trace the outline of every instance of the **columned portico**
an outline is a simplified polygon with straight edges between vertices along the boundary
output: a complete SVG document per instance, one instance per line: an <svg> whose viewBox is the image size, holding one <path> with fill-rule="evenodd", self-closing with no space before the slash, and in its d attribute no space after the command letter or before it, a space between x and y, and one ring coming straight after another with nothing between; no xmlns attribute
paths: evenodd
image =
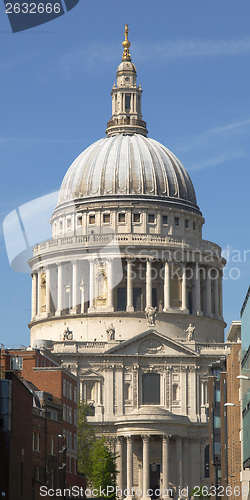
<svg viewBox="0 0 250 500"><path fill-rule="evenodd" d="M62 314L63 304L63 300L62 293L63 295L62 276L62 264L59 262L57 265L57 272L58 272L57 276L58 284L57 289L58 287L57 294L57 309L55 313L56 316L58 316Z"/></svg>
<svg viewBox="0 0 250 500"><path fill-rule="evenodd" d="M188 313L187 294L187 289L186 270L186 263L183 263L182 266L182 307L181 307L183 312Z"/></svg>
<svg viewBox="0 0 250 500"><path fill-rule="evenodd" d="M194 278L195 296L195 306L196 314L198 315L202 315L201 308L201 296L200 277L200 273L199 264L197 263L195 263Z"/></svg>
<svg viewBox="0 0 250 500"><path fill-rule="evenodd" d="M33 272L31 276L32 276L32 302L31 306L32 308L31 315L31 319L33 319L36 317L37 313L37 277L37 273Z"/></svg>
<svg viewBox="0 0 250 500"><path fill-rule="evenodd" d="M150 260L147 260L146 265L146 308L148 307L152 307L152 285L151 268L152 264Z"/></svg>
<svg viewBox="0 0 250 500"><path fill-rule="evenodd" d="M167 312L170 308L170 263L166 261L165 263L164 276L164 312Z"/></svg>
<svg viewBox="0 0 250 500"><path fill-rule="evenodd" d="M134 311L133 302L133 290L132 267L132 263L131 259L127 259L127 302L126 311L128 312L132 312Z"/></svg>
<svg viewBox="0 0 250 500"><path fill-rule="evenodd" d="M120 491L119 494L119 498L122 497L123 497L123 444L124 440L123 437L119 436L116 441L117 459L117 467L118 471L117 480L117 485L122 494L120 496Z"/></svg>
<svg viewBox="0 0 250 500"><path fill-rule="evenodd" d="M211 270L212 269L208 268L206 270L206 280L205 297L206 311L206 315L210 317L212 315L211 302Z"/></svg>
<svg viewBox="0 0 250 500"><path fill-rule="evenodd" d="M108 271L107 276L108 274L108 309L111 313L112 312L114 311L113 298L113 259L109 259L107 263L107 267Z"/></svg>
<svg viewBox="0 0 250 500"><path fill-rule="evenodd" d="M71 314L76 314L79 301L78 296L78 271L77 262L75 259L72 263L72 307L70 311Z"/></svg>
<svg viewBox="0 0 250 500"><path fill-rule="evenodd" d="M127 500L131 500L133 497L132 493L133 479L133 445L132 436L127 436L127 485L126 487L127 491Z"/></svg>
<svg viewBox="0 0 250 500"><path fill-rule="evenodd" d="M145 500L151 499L148 493L148 491L150 487L150 478L149 457L149 439L150 439L148 435L142 435L143 445L143 495L142 499Z"/></svg>
<svg viewBox="0 0 250 500"><path fill-rule="evenodd" d="M90 259L89 264L89 312L93 312L95 309L95 284L94 265L94 260L92 259Z"/></svg>
<svg viewBox="0 0 250 500"><path fill-rule="evenodd" d="M162 439L162 491L162 496L163 500L168 500L170 497L168 493L169 487L169 436L163 434Z"/></svg>
<svg viewBox="0 0 250 500"><path fill-rule="evenodd" d="M51 313L51 271L49 265L46 269L46 314L48 317Z"/></svg>

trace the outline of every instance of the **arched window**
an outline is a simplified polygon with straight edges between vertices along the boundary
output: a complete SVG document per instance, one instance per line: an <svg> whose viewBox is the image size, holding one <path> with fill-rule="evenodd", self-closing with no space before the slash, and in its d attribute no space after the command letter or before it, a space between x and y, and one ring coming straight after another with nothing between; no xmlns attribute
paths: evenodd
<svg viewBox="0 0 250 500"><path fill-rule="evenodd" d="M179 389L178 384L173 384L172 389L172 395L173 401L178 401L179 399Z"/></svg>

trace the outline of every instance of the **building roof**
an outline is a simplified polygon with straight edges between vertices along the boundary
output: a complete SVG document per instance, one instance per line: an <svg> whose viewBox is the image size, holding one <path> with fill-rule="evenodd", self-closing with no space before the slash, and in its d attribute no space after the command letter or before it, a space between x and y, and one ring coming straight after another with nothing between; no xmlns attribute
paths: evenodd
<svg viewBox="0 0 250 500"><path fill-rule="evenodd" d="M81 200L99 197L122 197L126 196L156 198L170 202L177 203L198 211L195 192L191 179L182 164L173 153L157 141L139 134L127 135L120 133L114 136L103 138L93 144L81 153L68 170L63 180L58 199L58 205L62 204L71 200Z"/></svg>

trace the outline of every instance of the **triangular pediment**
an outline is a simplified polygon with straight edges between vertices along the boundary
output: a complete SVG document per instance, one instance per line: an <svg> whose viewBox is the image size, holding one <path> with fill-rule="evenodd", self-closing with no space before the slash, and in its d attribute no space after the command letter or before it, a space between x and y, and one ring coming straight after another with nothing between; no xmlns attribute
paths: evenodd
<svg viewBox="0 0 250 500"><path fill-rule="evenodd" d="M188 347L183 343L170 338L152 329L144 332L112 348L105 352L105 354L135 355L152 356L158 355L163 356L199 356L189 345Z"/></svg>

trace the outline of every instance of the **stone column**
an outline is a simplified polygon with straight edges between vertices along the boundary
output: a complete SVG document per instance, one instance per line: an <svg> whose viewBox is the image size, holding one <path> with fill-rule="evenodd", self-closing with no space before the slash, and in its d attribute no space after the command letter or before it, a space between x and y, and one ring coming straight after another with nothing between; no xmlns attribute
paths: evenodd
<svg viewBox="0 0 250 500"><path fill-rule="evenodd" d="M202 315L201 310L201 300L200 281L200 272L198 263L196 263L195 266L195 277L194 275L195 283L195 302L196 314L198 315Z"/></svg>
<svg viewBox="0 0 250 500"><path fill-rule="evenodd" d="M114 311L113 300L113 259L109 259L107 264L108 268L108 308L110 312L112 312Z"/></svg>
<svg viewBox="0 0 250 500"><path fill-rule="evenodd" d="M41 267L38 271L38 277L37 294L37 314L38 316L41 312Z"/></svg>
<svg viewBox="0 0 250 500"><path fill-rule="evenodd" d="M211 316L212 311L211 308L211 277L210 272L211 272L210 268L207 268L206 273L206 312L207 316Z"/></svg>
<svg viewBox="0 0 250 500"><path fill-rule="evenodd" d="M60 263L57 264L58 272L58 281L57 300L57 309L55 313L56 317L57 316L62 314L63 306L63 292L62 273L62 264Z"/></svg>
<svg viewBox="0 0 250 500"><path fill-rule="evenodd" d="M80 287L80 310L81 314L84 313L84 299L85 301L84 294L84 284L83 280L81 280Z"/></svg>
<svg viewBox="0 0 250 500"><path fill-rule="evenodd" d="M146 265L146 308L148 307L152 307L152 288L151 269L151 261L149 260L147 260Z"/></svg>
<svg viewBox="0 0 250 500"><path fill-rule="evenodd" d="M163 500L168 499L170 498L168 490L169 490L169 436L163 434L162 439L162 496Z"/></svg>
<svg viewBox="0 0 250 500"><path fill-rule="evenodd" d="M94 310L95 302L95 286L94 267L94 260L90 259L89 262L90 269L89 280L89 310L90 312Z"/></svg>
<svg viewBox="0 0 250 500"><path fill-rule="evenodd" d="M133 302L133 291L132 266L132 261L129 259L127 259L127 302L126 311L128 312L132 312L134 311Z"/></svg>
<svg viewBox="0 0 250 500"><path fill-rule="evenodd" d="M214 295L215 313L215 317L219 318L219 269L216 268L215 271L214 286Z"/></svg>
<svg viewBox="0 0 250 500"><path fill-rule="evenodd" d="M77 313L78 299L78 275L77 270L78 272L77 266L77 262L75 259L72 263L72 308L70 312L71 314L75 314Z"/></svg>
<svg viewBox="0 0 250 500"><path fill-rule="evenodd" d="M132 493L133 479L133 455L132 438L131 436L127 436L127 486L126 484L127 492L127 500L131 500L133 497Z"/></svg>
<svg viewBox="0 0 250 500"><path fill-rule="evenodd" d="M166 261L165 263L164 282L164 312L167 312L168 309L170 309L170 263Z"/></svg>
<svg viewBox="0 0 250 500"><path fill-rule="evenodd" d="M188 312L187 297L187 292L186 275L186 265L184 262L182 265L182 307L181 307L183 311L187 313Z"/></svg>
<svg viewBox="0 0 250 500"><path fill-rule="evenodd" d="M50 266L46 267L46 315L48 315L48 317L51 313L51 279Z"/></svg>
<svg viewBox="0 0 250 500"><path fill-rule="evenodd" d="M37 273L33 273L31 274L32 278L32 295L31 314L31 320L32 320L36 317L37 313L37 280Z"/></svg>
<svg viewBox="0 0 250 500"><path fill-rule="evenodd" d="M176 438L176 457L177 475L177 485L178 489L180 486L180 491L182 488L182 437L181 439L178 435ZM180 497L179 492L177 489L178 493L178 497Z"/></svg>
<svg viewBox="0 0 250 500"><path fill-rule="evenodd" d="M121 498L123 497L123 437L119 436L116 441L117 455L117 468L118 472L117 479L117 485L120 491L122 492L118 492L118 497Z"/></svg>
<svg viewBox="0 0 250 500"><path fill-rule="evenodd" d="M222 286L223 280L223 273L224 272L220 271L219 276L219 304L220 306L219 311L219 315L222 319L223 317L223 295L222 291L223 285Z"/></svg>
<svg viewBox="0 0 250 500"><path fill-rule="evenodd" d="M150 478L149 457L149 441L150 437L148 435L144 435L142 436L143 444L143 495L142 499L145 500L150 499L148 492L150 485Z"/></svg>

